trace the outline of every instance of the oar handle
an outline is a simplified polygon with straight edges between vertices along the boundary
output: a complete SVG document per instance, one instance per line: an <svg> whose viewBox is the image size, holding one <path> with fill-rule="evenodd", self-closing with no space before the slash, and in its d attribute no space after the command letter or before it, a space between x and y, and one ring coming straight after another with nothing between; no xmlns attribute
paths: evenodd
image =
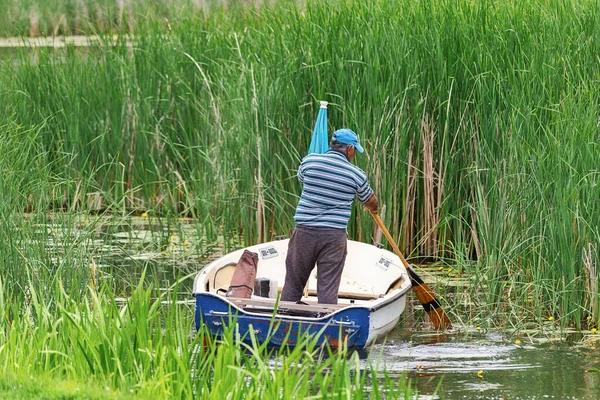
<svg viewBox="0 0 600 400"><path fill-rule="evenodd" d="M405 268L409 268L409 265L399 248L393 239L391 235L385 226L378 213L371 211L371 213L377 224L382 231L389 243L392 247L394 251L399 257Z"/></svg>

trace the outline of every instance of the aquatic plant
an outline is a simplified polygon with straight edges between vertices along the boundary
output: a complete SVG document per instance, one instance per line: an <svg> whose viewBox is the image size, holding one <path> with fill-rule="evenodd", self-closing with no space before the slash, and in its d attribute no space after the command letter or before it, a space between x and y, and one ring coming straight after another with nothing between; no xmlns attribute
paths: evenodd
<svg viewBox="0 0 600 400"><path fill-rule="evenodd" d="M0 0L0 9L4 10L0 18L0 36L30 36L85 35L97 32L104 33L134 33L137 25L147 19L161 20L166 28L171 21L176 21L180 16L188 14L202 14L220 5L227 6L228 1L194 0L156 0L152 1L142 0L75 0L71 1L57 0Z"/></svg>
<svg viewBox="0 0 600 400"><path fill-rule="evenodd" d="M176 304L178 287L174 285L169 292L157 296L156 291L144 284L144 278L126 301L118 299L107 284L101 285L98 291L90 290L81 298L74 298L58 280L50 289L53 295L50 301L43 301L32 284L27 298L12 298L4 282L0 280L0 393L4 387L15 390L15 396L24 391L21 383L35 379L46 383L45 394L58 390L65 381L73 388L80 387L83 392L71 391L72 398L82 397L93 388L102 388L100 398L128 396L135 398L191 398L221 399L226 392L230 398L294 398L321 397L326 390L328 396L344 398L410 398L411 392L405 380L389 377L344 348L335 351L317 347L315 338L307 336L301 339L296 347L270 351L258 344L248 345L242 343L233 328L217 339L202 329L197 333L192 329L193 311L189 306Z"/></svg>
<svg viewBox="0 0 600 400"><path fill-rule="evenodd" d="M508 2L378 0L374 2L347 1L309 2L304 7L287 0L259 8L237 7L209 14L183 14L168 24L148 18L137 24L134 37L105 38L104 43L82 51L36 50L2 66L0 119L27 131L37 130L39 139L33 148L49 162L39 168L50 176L60 176L60 194L46 186L38 196L21 187L22 198L35 198L35 208L106 211L121 215L144 212L171 218L182 214L198 221L207 237L242 235L247 244L290 233L299 190L294 170L307 148L320 99L330 101L330 128L352 126L366 146L367 154L358 157L358 165L366 170L385 209L381 216L411 260L442 261L471 280L470 300L488 316L506 315L515 324L531 320L541 323L553 314L556 324L586 328L588 314L597 326L599 298L596 266L600 242L597 127L599 94L596 54L600 28L596 2L540 0L519 4ZM357 207L349 224L351 238L371 242L375 229L369 216Z"/></svg>

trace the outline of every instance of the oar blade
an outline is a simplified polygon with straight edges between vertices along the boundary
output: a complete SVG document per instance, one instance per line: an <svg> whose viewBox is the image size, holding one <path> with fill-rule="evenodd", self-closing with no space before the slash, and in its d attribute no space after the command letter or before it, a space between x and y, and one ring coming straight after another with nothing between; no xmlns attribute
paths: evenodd
<svg viewBox="0 0 600 400"><path fill-rule="evenodd" d="M447 315L444 311L435 295L428 286L410 266L407 269L414 291L419 301L430 318L435 328L439 330L447 329L451 327L451 323Z"/></svg>

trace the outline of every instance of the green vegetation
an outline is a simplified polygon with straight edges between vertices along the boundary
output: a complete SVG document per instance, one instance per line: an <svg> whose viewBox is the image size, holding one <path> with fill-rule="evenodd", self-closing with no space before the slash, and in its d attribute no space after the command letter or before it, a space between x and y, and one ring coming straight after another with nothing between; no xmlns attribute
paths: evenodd
<svg viewBox="0 0 600 400"><path fill-rule="evenodd" d="M0 256L5 284L23 292L29 274L42 270L74 294L84 291L88 271L74 266L90 262L92 249L66 239L60 264L45 249L50 238L33 227L46 222L46 212L58 211L76 212L106 212L122 216L147 212L150 218L188 216L197 221L207 241L241 235L245 243L255 243L291 232L299 189L294 170L308 146L320 99L330 101L330 130L345 126L358 132L368 152L356 160L367 172L384 209L383 220L411 260L435 261L469 280L470 290L445 300L467 305L479 325L539 326L543 321L582 328L598 325L599 307L597 263L600 247L600 176L597 165L600 144L598 137L600 13L596 1L538 0L524 3L507 1L381 0L370 2L352 1L310 2L300 7L290 0L263 7L233 7L212 13L176 11L167 24L155 14L137 19L133 37L123 35L82 50L26 49L17 59L4 62L0 76L0 190ZM357 206L350 225L351 238L370 242L375 226L368 214Z"/></svg>
<svg viewBox="0 0 600 400"><path fill-rule="evenodd" d="M100 387L96 384L91 383L85 379L78 382L44 377L43 378L30 376L21 378L2 376L0 379L0 399L5 400L29 400L64 399L77 400L81 399L90 400L101 400L118 399L125 400L137 398L133 394L116 391L106 387Z"/></svg>
<svg viewBox="0 0 600 400"><path fill-rule="evenodd" d="M166 28L169 24L176 23L177 19L183 15L201 14L222 5L234 6L236 2L213 0L0 0L0 7L3 11L0 17L0 36L40 36L77 35L99 33L134 33L137 25L146 20L153 20L160 21Z"/></svg>
<svg viewBox="0 0 600 400"><path fill-rule="evenodd" d="M541 0L527 3L381 0L376 2L309 2L303 10L286 1L264 8L237 8L203 17L183 15L167 29L149 19L139 26L130 47L124 38L80 52L70 48L61 53L37 49L35 58L25 52L17 65L4 65L1 117L15 148L6 145L16 163L27 168L8 168L9 174L22 174L20 182L2 193L20 197L17 211L59 209L73 210L101 208L120 214L131 212L191 216L202 224L208 236L243 234L246 242L262 241L290 231L299 188L293 171L308 145L319 99L330 100L330 129L347 126L358 131L369 152L357 161L368 173L385 208L384 221L410 255L443 260L460 273L475 277L474 287L486 287L475 300L483 310L510 311L512 320L542 320L552 315L559 322L579 326L591 313L596 322L598 300L595 267L600 243L598 194L598 62L596 57L600 28L596 3ZM349 228L353 239L371 241L373 223L367 214L358 210ZM32 184L36 179L54 182L47 186Z"/></svg>
<svg viewBox="0 0 600 400"><path fill-rule="evenodd" d="M358 355L343 348L335 352L317 347L314 338L306 337L293 349L284 348L270 351L261 345L244 345L232 330L217 341L202 330L197 335L192 331L193 310L173 304L177 297L177 285L172 287L169 294L154 296L152 288L143 288L143 280L125 302L118 300L106 284L98 292L91 290L86 296L78 298L76 294L67 292L60 281L48 285L46 289L51 295L50 300L43 300L32 281L27 291L27 298L13 297L3 289L7 286L0 281L0 399L8 391L12 398L136 398L221 399L226 392L231 399L262 398L307 398L326 390L332 398L410 398L411 391L403 380L377 372L377 368L360 361ZM47 276L43 276L45 283L50 281ZM371 387L372 378L378 383Z"/></svg>

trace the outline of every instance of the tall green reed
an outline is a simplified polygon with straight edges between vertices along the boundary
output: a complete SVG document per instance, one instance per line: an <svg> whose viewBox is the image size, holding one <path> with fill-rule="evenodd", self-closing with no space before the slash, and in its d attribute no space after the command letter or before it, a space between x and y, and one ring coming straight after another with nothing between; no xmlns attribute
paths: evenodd
<svg viewBox="0 0 600 400"><path fill-rule="evenodd" d="M144 0L54 0L43 1L39 0L0 0L0 8L4 11L0 18L0 36L46 36L91 34L95 32L106 33L134 33L138 25L146 19L160 20L166 26L185 14L201 14L221 5L227 5L228 1L202 1L185 0L167 1L161 0L148 2Z"/></svg>
<svg viewBox="0 0 600 400"><path fill-rule="evenodd" d="M74 301L59 282L52 286L52 300L44 301L33 290L29 300L11 301L4 282L0 285L0 336L3 344L0 348L1 371L3 376L25 377L32 376L85 382L125 393L131 392L137 397L222 398L225 392L232 398L301 398L322 396L325 391L333 398L408 398L412 393L404 379L379 376L379 371L369 364L364 365L358 356L343 348L336 352L318 348L314 337L304 337L295 348L283 348L270 351L257 344L242 344L233 329L227 330L220 339L212 337L203 329L196 333L192 331L193 309L175 304L178 290L176 284L170 293L157 296L152 288L142 284L144 278L125 303L118 301L108 285L102 285L99 292L90 291L83 301ZM27 315L16 310L31 309Z"/></svg>
<svg viewBox="0 0 600 400"><path fill-rule="evenodd" d="M330 129L347 126L358 132L368 151L356 160L367 172L386 211L386 223L409 256L458 263L457 248L467 261L454 266L485 286L477 301L487 310L522 309L519 315L541 319L552 316L563 324L581 324L589 313L598 322L595 262L598 256L597 176L596 172L598 88L596 50L599 37L597 3L541 0L521 4L502 2L381 0L376 2L309 2L302 8L287 0L263 8L233 8L222 12L184 15L167 27L151 18L140 24L130 47L122 37L80 53L68 48L61 56L39 50L33 60L25 53L18 66L4 66L5 104L12 105L3 117L25 127L43 126L40 147L54 162L47 170L65 175L66 198L74 200L79 177L89 177L89 190L100 193L104 207L114 213L143 212L170 215L189 215L200 221L209 236L242 234L246 243L266 240L293 230L292 214L300 190L294 170L307 149L319 99L330 100ZM348 229L353 239L371 241L374 226L368 215L357 206Z"/></svg>

